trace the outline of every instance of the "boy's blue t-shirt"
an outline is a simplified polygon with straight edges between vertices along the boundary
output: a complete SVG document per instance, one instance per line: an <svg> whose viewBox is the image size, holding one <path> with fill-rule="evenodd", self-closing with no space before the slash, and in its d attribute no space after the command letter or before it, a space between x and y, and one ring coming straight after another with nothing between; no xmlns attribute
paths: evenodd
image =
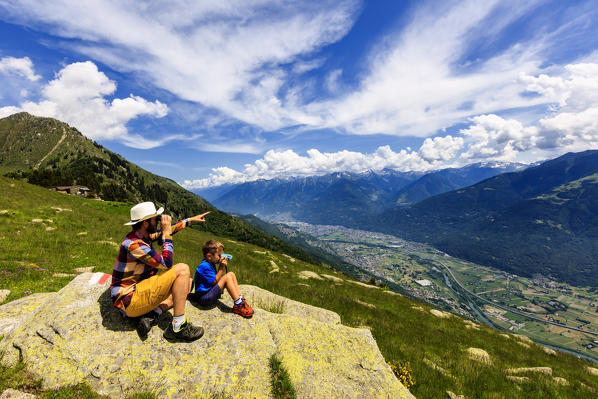
<svg viewBox="0 0 598 399"><path fill-rule="evenodd" d="M211 289L215 280L216 270L214 266L210 264L207 260L203 259L197 268L194 276L195 292L201 294L205 293Z"/></svg>

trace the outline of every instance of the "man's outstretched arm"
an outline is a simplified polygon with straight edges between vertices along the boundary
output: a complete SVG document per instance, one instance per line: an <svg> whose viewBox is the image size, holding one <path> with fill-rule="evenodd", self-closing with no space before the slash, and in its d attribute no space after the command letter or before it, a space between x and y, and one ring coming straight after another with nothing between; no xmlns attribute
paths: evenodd
<svg viewBox="0 0 598 399"><path fill-rule="evenodd" d="M197 215L190 218L185 219L171 225L171 236L184 228L189 226L193 223L203 223L206 221L204 217L212 211L209 211L202 214ZM161 230L157 230L156 232L149 235L151 240L154 241L158 240L161 236Z"/></svg>

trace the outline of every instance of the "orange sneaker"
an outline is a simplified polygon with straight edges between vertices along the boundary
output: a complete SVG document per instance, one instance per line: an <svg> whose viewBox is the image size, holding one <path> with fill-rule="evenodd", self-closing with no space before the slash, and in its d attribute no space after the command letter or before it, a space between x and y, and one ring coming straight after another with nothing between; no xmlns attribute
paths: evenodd
<svg viewBox="0 0 598 399"><path fill-rule="evenodd" d="M252 308L248 305L245 299L243 297L242 303L239 305L234 304L233 309L233 313L239 314L240 315L245 318L250 318L252 317L254 312Z"/></svg>

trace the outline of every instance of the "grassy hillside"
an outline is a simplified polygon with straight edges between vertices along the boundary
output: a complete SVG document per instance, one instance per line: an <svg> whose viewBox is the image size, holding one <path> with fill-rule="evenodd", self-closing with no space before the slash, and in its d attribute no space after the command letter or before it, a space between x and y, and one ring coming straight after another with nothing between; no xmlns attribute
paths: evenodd
<svg viewBox="0 0 598 399"><path fill-rule="evenodd" d="M440 318L431 314L428 306L375 287L361 285L347 277L323 267L307 263L251 244L201 231L186 229L174 236L174 261L188 263L193 271L201 259L200 245L208 238L217 238L225 244L227 252L235 255L228 268L236 273L241 283L254 284L277 294L337 312L345 325L369 327L387 361L410 363L415 384L411 390L417 398L445 398L447 390L473 398L587 398L593 395L590 389L598 390L598 379L585 368L592 365L571 355L564 354L548 355L538 345L521 343L514 335L504 335L483 326L468 327L464 319L458 317ZM0 287L12 290L9 301L33 292L56 291L73 278L55 273L73 274L74 268L93 266L95 271L111 272L120 240L128 231L122 224L128 217L129 204L115 202L101 202L52 192L23 182L0 177L0 240L3 250L0 260ZM529 383L516 383L507 379L505 370L509 368L547 366L552 368L553 376L534 373L522 374L530 378ZM298 273L306 270L343 279L341 283L328 280L300 280ZM471 347L483 349L490 355L490 363L481 363L468 357L467 350ZM558 385L552 377L564 377L570 385ZM273 262L280 271L271 273Z"/></svg>
<svg viewBox="0 0 598 399"><path fill-rule="evenodd" d="M55 119L36 117L26 113L19 113L0 119L0 173L14 178L18 178L43 187L65 185L83 185L88 187L105 200L131 202L153 201L157 204L165 207L168 214L181 217L187 214L196 214L211 211L212 223L206 226L200 225L196 228L254 243L267 248L284 251L293 256L306 260L315 261L303 251L293 247L274 237L258 231L239 219L218 210L202 198L186 190L171 180L151 173L86 138L76 129Z"/></svg>

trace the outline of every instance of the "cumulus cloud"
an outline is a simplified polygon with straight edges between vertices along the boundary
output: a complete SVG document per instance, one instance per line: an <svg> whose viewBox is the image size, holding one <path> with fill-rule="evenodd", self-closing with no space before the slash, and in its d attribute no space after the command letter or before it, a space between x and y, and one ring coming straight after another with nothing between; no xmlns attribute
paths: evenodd
<svg viewBox="0 0 598 399"><path fill-rule="evenodd" d="M88 137L94 139L101 139L118 140L127 145L138 148L150 148L162 145L173 140L192 140L198 136L186 137L182 135L171 135L155 140L150 140L140 135L130 133L126 125L131 120L140 116L146 116L160 118L165 116L168 112L168 106L158 101L150 102L143 98L132 94L126 98L116 98L110 101L105 97L113 94L116 90L116 83L108 78L94 63L88 61L75 63L66 66L56 74L55 78L42 87L42 98L39 102L29 101L21 103L19 107L11 106L0 108L0 116L6 116L16 112L25 111L35 115L55 118L68 123L77 128Z"/></svg>
<svg viewBox="0 0 598 399"><path fill-rule="evenodd" d="M537 128L533 127L524 127L519 121L512 119L504 119L496 115L482 115L470 119L474 123L466 129L463 129L459 132L468 139L467 151L460 155L462 158L470 160L490 159L494 160L509 161L515 160L518 154L531 148L533 138L537 133Z"/></svg>
<svg viewBox="0 0 598 399"><path fill-rule="evenodd" d="M36 81L40 79L40 75L35 74L33 64L29 57L17 58L8 56L0 59L0 73L11 73L16 74L25 78L31 81Z"/></svg>
<svg viewBox="0 0 598 399"><path fill-rule="evenodd" d="M598 63L579 63L566 66L561 76L555 76L541 75L537 77L531 76L522 76L522 81L527 84L526 89L540 94L555 103L552 113L540 119L538 123L539 130L534 142L540 149L576 151L598 147Z"/></svg>
<svg viewBox="0 0 598 399"><path fill-rule="evenodd" d="M305 155L301 155L291 150L278 151L270 150L261 158L250 164L246 164L242 172L226 167L213 168L209 178L183 181L183 188L202 188L229 183L239 183L261 179L283 178L287 177L321 175L337 171L362 172L373 170L379 171L385 168L391 168L397 170L427 170L433 167L434 163L430 163L421 157L417 152L404 150L395 153L389 146L381 146L372 153L363 153L344 150L332 153L323 153L315 149L308 150Z"/></svg>
<svg viewBox="0 0 598 399"><path fill-rule="evenodd" d="M460 137L452 137L450 134L444 137L426 138L419 151L420 156L427 161L435 161L437 160L448 161L454 158L455 156L463 146L464 140Z"/></svg>

